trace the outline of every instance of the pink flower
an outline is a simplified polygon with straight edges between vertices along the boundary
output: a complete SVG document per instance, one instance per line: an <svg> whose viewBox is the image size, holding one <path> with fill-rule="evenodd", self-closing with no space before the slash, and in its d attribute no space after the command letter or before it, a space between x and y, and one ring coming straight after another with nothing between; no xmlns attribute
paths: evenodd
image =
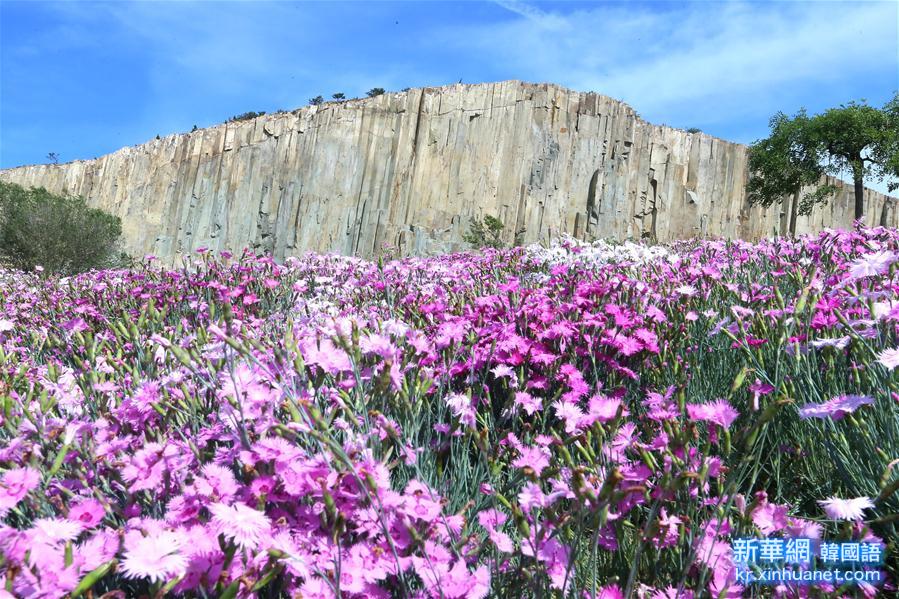
<svg viewBox="0 0 899 599"><path fill-rule="evenodd" d="M242 548L249 549L256 549L268 535L271 529L270 519L263 513L243 504L237 504L229 506L219 502L208 507L212 518L212 522L219 532Z"/></svg>
<svg viewBox="0 0 899 599"><path fill-rule="evenodd" d="M470 398L465 395L457 393L452 393L447 396L445 400L453 413L459 420L465 426L473 428L476 424L476 413Z"/></svg>
<svg viewBox="0 0 899 599"><path fill-rule="evenodd" d="M90 498L81 501L69 508L68 519L82 523L85 527L90 528L94 527L102 521L105 515L105 511L101 503L95 499Z"/></svg>
<svg viewBox="0 0 899 599"><path fill-rule="evenodd" d="M591 397L588 403L588 412L586 418L592 422L597 421L604 423L613 420L616 416L621 405L621 399L617 398L611 398L601 394L598 394ZM629 412L626 408L622 410L622 416L626 416Z"/></svg>
<svg viewBox="0 0 899 599"><path fill-rule="evenodd" d="M0 486L0 516L8 510L16 506L28 493L39 485L41 478L40 473L35 469L28 467L10 469L4 473Z"/></svg>
<svg viewBox="0 0 899 599"><path fill-rule="evenodd" d="M644 347L637 339L623 335L619 335L615 340L615 345L620 352L625 356L631 356L639 352Z"/></svg>
<svg viewBox="0 0 899 599"><path fill-rule="evenodd" d="M497 510L491 509L478 513L478 523L488 531L488 536L500 552L511 553L514 549L514 545L509 536L497 529L503 525L508 519L507 515Z"/></svg>
<svg viewBox="0 0 899 599"><path fill-rule="evenodd" d="M397 349L389 338L385 335L372 333L364 337L359 340L359 347L363 354L379 356L385 360L391 360L397 355Z"/></svg>
<svg viewBox="0 0 899 599"><path fill-rule="evenodd" d="M437 336L435 340L435 344L437 348L441 349L450 345L454 342L461 342L467 333L468 325L464 319L459 318L442 323L439 327Z"/></svg>
<svg viewBox="0 0 899 599"><path fill-rule="evenodd" d="M831 518L835 520L853 520L857 521L863 519L863 510L875 507L870 498L864 496L852 499L841 499L834 497L824 500L819 500L818 503L823 507L826 514Z"/></svg>
<svg viewBox="0 0 899 599"><path fill-rule="evenodd" d="M738 411L730 405L727 401L719 399L714 402L705 404L689 404L686 406L689 418L694 421L704 421L713 423L727 429L739 415Z"/></svg>
<svg viewBox="0 0 899 599"><path fill-rule="evenodd" d="M4 332L8 331L13 330L14 326L15 326L13 322L9 320L5 319L0 319L0 332Z"/></svg>
<svg viewBox="0 0 899 599"><path fill-rule="evenodd" d="M172 531L163 530L143 537L138 531L126 536L124 556L120 566L120 570L126 578L146 578L153 582L162 581L182 575L186 572L188 561L185 555L181 551L186 542L182 534Z"/></svg>
<svg viewBox="0 0 899 599"><path fill-rule="evenodd" d="M535 475L539 477L544 468L549 466L551 454L547 448L543 447L528 447L522 446L518 448L520 456L513 461L512 465L517 468L524 468L529 467L534 471Z"/></svg>
<svg viewBox="0 0 899 599"><path fill-rule="evenodd" d="M549 503L546 496L538 484L531 482L527 482L519 494L518 499L520 505L524 512L529 512L534 508L541 508L546 507Z"/></svg>
<svg viewBox="0 0 899 599"><path fill-rule="evenodd" d="M458 559L454 565L441 579L439 588L442 595L448 599L481 599L489 593L489 586L490 574L486 566L481 566L473 573L468 571L464 560Z"/></svg>
<svg viewBox="0 0 899 599"><path fill-rule="evenodd" d="M799 408L799 415L801 419L818 418L825 418L829 417L835 420L839 420L847 415L852 413L862 405L869 405L874 403L874 399L868 396L850 395L842 395L820 404L809 403Z"/></svg>
<svg viewBox="0 0 899 599"><path fill-rule="evenodd" d="M553 407L557 417L565 421L565 430L567 434L574 434L578 431L578 427L584 415L580 408L574 402L564 401L560 401L553 403Z"/></svg>
<svg viewBox="0 0 899 599"><path fill-rule="evenodd" d="M526 392L520 391L515 394L514 403L522 408L529 416L534 414L536 412L542 410L542 399L535 397Z"/></svg>
<svg viewBox="0 0 899 599"><path fill-rule="evenodd" d="M80 522L57 518L39 518L33 522L33 540L36 542L42 542L53 543L63 541L72 541L76 539L84 529L84 525Z"/></svg>
<svg viewBox="0 0 899 599"><path fill-rule="evenodd" d="M784 529L788 526L787 515L787 506L768 503L765 498L760 505L753 510L752 515L753 522L764 534L769 535Z"/></svg>
<svg viewBox="0 0 899 599"><path fill-rule="evenodd" d="M890 349L886 349L878 355L878 362L886 368L891 371L899 365L899 348L894 348Z"/></svg>
<svg viewBox="0 0 899 599"><path fill-rule="evenodd" d="M853 280L870 276L875 276L884 274L888 271L890 264L896 260L897 256L894 252L888 251L881 251L863 256L852 263L848 270L850 280Z"/></svg>
<svg viewBox="0 0 899 599"><path fill-rule="evenodd" d="M348 355L343 350L336 347L334 343L328 339L321 339L320 341L308 340L300 344L303 357L307 365L316 365L328 374L334 375L344 372L352 371L353 367Z"/></svg>
<svg viewBox="0 0 899 599"><path fill-rule="evenodd" d="M194 485L198 493L204 496L220 500L233 498L239 489L239 486L231 470L220 465L212 463L203 466L202 471L202 477L198 478Z"/></svg>
<svg viewBox="0 0 899 599"><path fill-rule="evenodd" d="M439 517L442 511L441 505L437 496L426 486L420 482L413 479L407 484L404 495L405 503L405 513L411 517L426 522L433 522Z"/></svg>

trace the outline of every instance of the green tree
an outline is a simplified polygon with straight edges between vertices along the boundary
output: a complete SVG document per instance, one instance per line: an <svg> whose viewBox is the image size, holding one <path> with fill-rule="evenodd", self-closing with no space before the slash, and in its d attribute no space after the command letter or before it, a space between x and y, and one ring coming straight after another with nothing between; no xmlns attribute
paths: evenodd
<svg viewBox="0 0 899 599"><path fill-rule="evenodd" d="M87 205L84 198L52 194L43 188L26 189L15 184L0 182L0 263L17 269L29 271L40 264L46 272L67 275L92 269L120 266L128 258L119 251L117 242L121 234L121 223L119 218Z"/></svg>
<svg viewBox="0 0 899 599"><path fill-rule="evenodd" d="M771 133L768 138L756 142L749 148L749 169L751 174L747 186L749 202L767 207L790 196L791 202L789 229L791 235L795 233L797 212L806 215L815 203L821 201L836 189L831 186L820 186L804 196L800 205L800 192L803 187L817 185L826 172L820 162L816 142L812 139L810 119L804 109L791 119L781 112L774 115L769 122Z"/></svg>
<svg viewBox="0 0 899 599"><path fill-rule="evenodd" d="M387 91L383 88L377 87L370 89L366 94L369 98L384 94Z"/></svg>
<svg viewBox="0 0 899 599"><path fill-rule="evenodd" d="M875 163L881 166L884 177L892 179L888 184L888 190L892 192L899 188L899 92L897 92L891 100L882 108L886 119L886 128L880 143L875 146L872 153Z"/></svg>
<svg viewBox="0 0 899 599"><path fill-rule="evenodd" d="M332 94L332 99L337 100L344 100L345 98L345 94L341 92L337 92L337 93Z"/></svg>
<svg viewBox="0 0 899 599"><path fill-rule="evenodd" d="M324 100L323 96L319 95L315 97L314 97L309 100L309 104L315 106L317 106L323 104Z"/></svg>
<svg viewBox="0 0 899 599"><path fill-rule="evenodd" d="M824 153L828 172L835 175L848 171L852 174L855 196L855 219L862 218L864 210L864 180L880 180L889 175L886 167L896 158L890 156L890 148L894 148L897 131L891 128L888 106L881 110L863 103L852 102L837 108L832 108L814 118L813 129Z"/></svg>
<svg viewBox="0 0 899 599"><path fill-rule="evenodd" d="M824 175L839 176L847 172L851 174L854 187L856 220L864 216L864 185L866 180L879 181L899 174L899 93L881 109L854 101L809 118L803 109L792 120L779 112L771 121L771 136L756 142L750 149L750 165L749 197L751 202L766 205L781 201L789 194L798 195L797 185L814 187L802 199L799 211L806 214L815 203L824 203L838 189L821 181ZM891 190L897 186L891 183Z"/></svg>
<svg viewBox="0 0 899 599"><path fill-rule="evenodd" d="M489 247L498 249L504 246L501 240L501 236L504 226L498 218L488 215L482 220L476 217L472 218L469 228L469 231L463 234L463 240L478 248Z"/></svg>

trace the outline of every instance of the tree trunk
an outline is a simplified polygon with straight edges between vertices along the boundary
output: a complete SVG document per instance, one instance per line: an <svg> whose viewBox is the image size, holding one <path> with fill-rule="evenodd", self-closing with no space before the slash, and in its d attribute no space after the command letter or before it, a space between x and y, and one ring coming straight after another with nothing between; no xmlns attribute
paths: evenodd
<svg viewBox="0 0 899 599"><path fill-rule="evenodd" d="M796 233L796 224L798 211L799 197L800 191L798 188L793 194L791 203L789 221L789 237L795 237Z"/></svg>
<svg viewBox="0 0 899 599"><path fill-rule="evenodd" d="M862 176L856 174L854 178L855 202L855 219L858 220L864 217L864 182Z"/></svg>

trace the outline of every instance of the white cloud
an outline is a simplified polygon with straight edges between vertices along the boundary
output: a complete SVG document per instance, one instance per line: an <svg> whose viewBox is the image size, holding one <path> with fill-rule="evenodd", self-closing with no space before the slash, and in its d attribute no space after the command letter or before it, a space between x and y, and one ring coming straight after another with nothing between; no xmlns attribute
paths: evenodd
<svg viewBox="0 0 899 599"><path fill-rule="evenodd" d="M899 4L893 2L723 3L653 4L641 7L621 4L581 6L570 12L548 12L520 2L499 2L518 17L498 23L446 28L441 41L478 56L484 63L501 65L521 78L562 83L576 89L591 90L625 100L649 119L688 126L690 117L707 124L753 118L764 128L769 114L807 101L819 87L824 95L840 95L841 86L846 88L839 102L855 98L852 83L863 77L880 75L882 81L871 80L869 87L882 87L883 98L897 88L897 71ZM572 5L554 5L569 10Z"/></svg>

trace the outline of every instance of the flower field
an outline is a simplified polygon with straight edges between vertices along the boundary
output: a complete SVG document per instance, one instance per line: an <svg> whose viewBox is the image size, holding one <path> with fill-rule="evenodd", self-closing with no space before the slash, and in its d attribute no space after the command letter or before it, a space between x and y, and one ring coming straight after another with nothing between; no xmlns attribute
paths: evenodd
<svg viewBox="0 0 899 599"><path fill-rule="evenodd" d="M149 257L132 271L100 271L63 279L0 270L0 596L31 597L563 597L891 596L895 591L899 518L899 276L899 231L879 228L753 243L708 241L656 246L577 243L371 263L354 258L312 255L278 264L264 256L197 253L189 267L164 269ZM882 543L886 582L880 585L746 585L736 578L732 542L742 538L812 538L816 556L823 542Z"/></svg>

